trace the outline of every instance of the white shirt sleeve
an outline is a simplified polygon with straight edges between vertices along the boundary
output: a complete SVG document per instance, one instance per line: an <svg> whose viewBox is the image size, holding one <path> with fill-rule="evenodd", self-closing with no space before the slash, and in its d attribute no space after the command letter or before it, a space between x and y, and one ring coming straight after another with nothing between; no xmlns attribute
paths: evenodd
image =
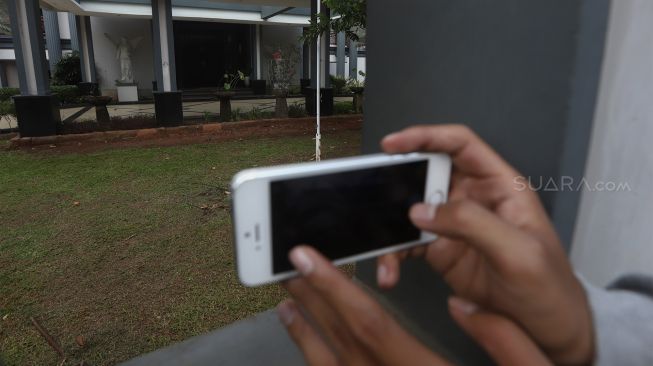
<svg viewBox="0 0 653 366"><path fill-rule="evenodd" d="M595 331L596 366L618 365L622 366L653 365L653 278L639 275L632 275L621 278L607 289L597 287L580 278L588 297L592 312Z"/></svg>

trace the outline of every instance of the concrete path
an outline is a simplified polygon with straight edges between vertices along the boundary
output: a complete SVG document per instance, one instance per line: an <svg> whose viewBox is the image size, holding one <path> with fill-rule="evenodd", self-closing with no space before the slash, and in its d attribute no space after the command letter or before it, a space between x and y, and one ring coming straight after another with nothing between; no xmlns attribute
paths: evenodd
<svg viewBox="0 0 653 366"><path fill-rule="evenodd" d="M194 102L183 102L183 111L184 117L191 118L201 118L208 114L213 121L219 112L220 104L218 101L198 101ZM107 108L111 117L123 117L143 115L154 115L154 104L127 104L125 105L109 105ZM248 112L256 108L262 111L274 111L275 103L275 99L255 99L251 100L231 100L232 111ZM90 109L76 119L76 121L95 120L95 113L94 109ZM62 120L76 112L81 108L61 109ZM304 98L288 98L288 105L298 104L304 106ZM352 101L352 97L336 97L333 101Z"/></svg>
<svg viewBox="0 0 653 366"><path fill-rule="evenodd" d="M198 101L196 102L183 102L183 109L184 117L191 118L201 118L208 114L210 120L215 120L219 112L219 107L220 103L217 101ZM107 107L110 117L147 116L154 116L154 105L149 103L147 104L126 104L110 105ZM232 111L248 112L256 108L262 111L274 111L275 103L275 99L253 99L251 100L231 100ZM15 128L17 125L15 118L12 117L0 118L0 129ZM61 118L63 120L85 108L83 107L75 107L73 108L65 108L60 110ZM95 108L91 108L76 118L75 121L95 120ZM304 106L304 98L288 98L288 105L298 104ZM352 101L352 97L335 97L334 102Z"/></svg>

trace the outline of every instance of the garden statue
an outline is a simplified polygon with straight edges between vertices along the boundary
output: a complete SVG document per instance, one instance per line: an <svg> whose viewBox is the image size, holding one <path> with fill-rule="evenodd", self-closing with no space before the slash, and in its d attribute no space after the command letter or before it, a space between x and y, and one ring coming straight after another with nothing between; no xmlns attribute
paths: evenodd
<svg viewBox="0 0 653 366"><path fill-rule="evenodd" d="M120 62L120 70L121 74L120 79L116 82L125 83L134 83L132 61L131 57L134 50L143 37L137 37L130 40L123 36L120 37L120 41L114 40L108 33L104 33L107 38L116 47L116 57Z"/></svg>
<svg viewBox="0 0 653 366"><path fill-rule="evenodd" d="M280 46L276 47L271 54L269 62L269 74L276 101L275 106L275 118L288 118L288 113L287 96L293 79L296 73L296 69L299 59L299 51L294 45L289 45L284 47Z"/></svg>

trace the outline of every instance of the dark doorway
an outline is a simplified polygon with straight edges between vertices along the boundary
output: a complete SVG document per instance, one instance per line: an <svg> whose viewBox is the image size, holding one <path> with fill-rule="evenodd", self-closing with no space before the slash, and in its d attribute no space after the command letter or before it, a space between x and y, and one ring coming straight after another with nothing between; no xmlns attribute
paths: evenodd
<svg viewBox="0 0 653 366"><path fill-rule="evenodd" d="M217 87L223 83L223 74L228 73L235 73L238 69L249 74L251 66L251 50L250 25L241 24L183 21L174 21L175 56L178 88L186 90L196 88Z"/></svg>

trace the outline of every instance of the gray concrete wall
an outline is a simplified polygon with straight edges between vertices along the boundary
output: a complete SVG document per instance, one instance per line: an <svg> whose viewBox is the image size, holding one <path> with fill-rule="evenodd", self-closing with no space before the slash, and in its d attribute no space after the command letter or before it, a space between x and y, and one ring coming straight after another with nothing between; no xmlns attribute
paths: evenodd
<svg viewBox="0 0 653 366"><path fill-rule="evenodd" d="M151 95L152 85L154 79L153 54L150 19L130 19L115 17L98 17L92 16L91 21L92 35L97 73L101 90L104 95L115 95L116 91L115 80L120 78L120 67L115 55L115 46L104 36L105 32L110 34L115 40L124 35L129 39L137 37L143 37L132 56L132 61L134 69L134 78L139 84L139 91L142 96Z"/></svg>
<svg viewBox="0 0 653 366"><path fill-rule="evenodd" d="M653 274L653 156L651 152L653 136L653 44L650 39L653 29L653 2L646 0L613 0L608 39L596 116L591 141L591 148L585 177L589 183L604 182L627 183L631 190L614 191L583 191L578 221L572 251L572 259L577 269L591 281L603 286L620 274L635 271Z"/></svg>
<svg viewBox="0 0 653 366"><path fill-rule="evenodd" d="M17 68L16 63L15 61L2 61L5 62L5 70L7 78L8 86L11 87L18 88L19 86L18 72Z"/></svg>
<svg viewBox="0 0 653 366"><path fill-rule="evenodd" d="M557 178L561 175L583 175L600 71L609 4L607 0L508 0L497 2L470 0L439 0L424 2L378 1L368 2L367 54L368 58L363 141L364 152L378 151L379 141L385 134L418 123L466 123L472 127L525 175ZM421 261L409 261L402 270L402 281L396 289L382 294L408 319L412 330L433 348L440 349L461 364L482 364L483 354L452 323L446 312L447 286ZM579 194L575 192L541 192L541 198L567 245L571 239ZM375 262L364 262L357 265L357 275L366 283L375 286Z"/></svg>

